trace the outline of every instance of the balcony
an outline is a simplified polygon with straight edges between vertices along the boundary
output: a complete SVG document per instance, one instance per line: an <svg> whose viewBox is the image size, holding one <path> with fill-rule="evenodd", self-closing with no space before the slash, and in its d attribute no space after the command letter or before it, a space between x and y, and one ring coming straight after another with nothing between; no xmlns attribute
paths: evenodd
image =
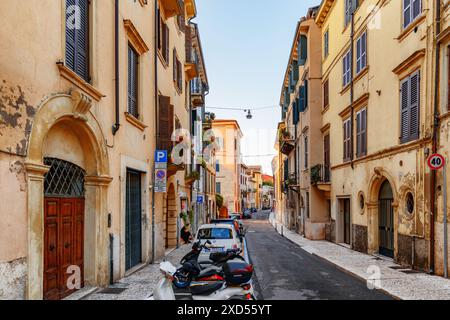
<svg viewBox="0 0 450 320"><path fill-rule="evenodd" d="M295 141L293 137L286 131L285 132L280 138L280 150L282 154L289 155L295 148Z"/></svg>
<svg viewBox="0 0 450 320"><path fill-rule="evenodd" d="M310 175L311 185L316 186L319 190L327 192L331 192L331 174L330 167L331 166L327 165L318 164L310 169Z"/></svg>
<svg viewBox="0 0 450 320"><path fill-rule="evenodd" d="M183 11L182 6L185 5L181 2L183 1L175 0L162 0L160 1L163 12L164 10L164 15L166 19L176 16L182 13Z"/></svg>

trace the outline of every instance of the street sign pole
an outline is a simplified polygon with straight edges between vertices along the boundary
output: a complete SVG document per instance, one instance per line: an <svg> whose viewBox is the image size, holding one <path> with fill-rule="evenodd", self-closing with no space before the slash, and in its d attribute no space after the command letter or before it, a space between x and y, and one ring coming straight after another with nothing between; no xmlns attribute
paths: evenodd
<svg viewBox="0 0 450 320"><path fill-rule="evenodd" d="M448 278L448 233L447 212L447 171L446 169L447 165L445 160L444 165L444 170L443 175L444 185L443 189L444 197L444 274L445 278Z"/></svg>

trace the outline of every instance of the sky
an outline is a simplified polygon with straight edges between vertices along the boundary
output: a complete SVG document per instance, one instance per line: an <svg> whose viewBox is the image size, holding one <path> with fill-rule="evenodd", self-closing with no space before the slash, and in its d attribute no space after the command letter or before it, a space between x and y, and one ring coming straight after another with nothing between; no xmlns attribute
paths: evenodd
<svg viewBox="0 0 450 320"><path fill-rule="evenodd" d="M279 104L282 83L286 69L297 23L301 17L306 15L308 8L320 4L320 0L196 0L197 17L192 21L198 23L210 88L210 92L206 99L206 110L215 113L218 119L236 119L239 123L244 135L242 142L243 162L248 165L261 165L265 173L272 174L271 162L276 153L274 149L277 125L281 120L281 111ZM252 111L253 119L247 121L245 112L238 110L222 110L217 108L265 109Z"/></svg>

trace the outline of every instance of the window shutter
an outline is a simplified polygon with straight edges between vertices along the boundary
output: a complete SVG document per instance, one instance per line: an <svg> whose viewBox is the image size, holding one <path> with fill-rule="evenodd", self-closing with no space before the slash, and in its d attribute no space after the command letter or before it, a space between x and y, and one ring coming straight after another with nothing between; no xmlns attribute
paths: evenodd
<svg viewBox="0 0 450 320"><path fill-rule="evenodd" d="M409 135L409 121L410 117L409 116L409 78L406 78L401 84L401 111L400 109L401 115L401 142L404 143L408 141Z"/></svg>
<svg viewBox="0 0 450 320"><path fill-rule="evenodd" d="M72 70L75 71L75 58L76 52L75 39L75 35L76 29L68 25L66 25L66 66ZM72 13L67 10L70 6L75 6L75 0L66 0L66 22L69 21L70 13Z"/></svg>
<svg viewBox="0 0 450 320"><path fill-rule="evenodd" d="M132 115L137 118L139 117L137 103L138 70L137 71L138 65L138 57L136 53L130 45L128 48L128 112Z"/></svg>
<svg viewBox="0 0 450 320"><path fill-rule="evenodd" d="M357 156L359 157L361 153L362 149L361 143L362 145L361 138L361 113L357 113L356 118L356 127L357 134L356 132L357 139L356 143L357 149Z"/></svg>
<svg viewBox="0 0 450 320"><path fill-rule="evenodd" d="M305 94L304 85L302 85L299 90L299 112L304 112L305 110Z"/></svg>
<svg viewBox="0 0 450 320"><path fill-rule="evenodd" d="M66 24L66 66L72 70L78 75L86 81L90 81L89 76L89 0L66 0L66 9L72 6L77 6L79 14L79 20L73 20L72 17L77 11L66 11L66 21L70 21L71 24ZM77 22L79 22L79 28L77 28L72 24Z"/></svg>
<svg viewBox="0 0 450 320"><path fill-rule="evenodd" d="M158 125L158 130L157 145L159 150L166 150L170 152L172 148L171 139L171 135L173 131L173 105L171 108L170 102L170 98L165 96L159 96L158 120L159 118Z"/></svg>
<svg viewBox="0 0 450 320"><path fill-rule="evenodd" d="M176 50L174 48L173 53L173 80L176 84L177 82L178 71L177 69L178 67L176 54Z"/></svg>
<svg viewBox="0 0 450 320"><path fill-rule="evenodd" d="M158 27L157 32L158 40L157 38L158 44L158 49L161 50L162 50L162 20L160 10L158 6L157 13Z"/></svg>
<svg viewBox="0 0 450 320"><path fill-rule="evenodd" d="M86 81L89 81L89 65L88 61L89 53L89 0L77 0L80 12L80 20L81 24L80 28L76 30L76 73L80 76Z"/></svg>
<svg viewBox="0 0 450 320"><path fill-rule="evenodd" d="M362 141L362 155L367 155L367 109L364 109L362 113L362 133L361 137Z"/></svg>
<svg viewBox="0 0 450 320"><path fill-rule="evenodd" d="M304 85L304 94L305 100L304 104L305 103L304 109L305 111L308 106L308 104L309 100L308 102L309 97L308 92L309 94L308 84L308 80L305 80Z"/></svg>
<svg viewBox="0 0 450 320"><path fill-rule="evenodd" d="M303 65L306 63L307 57L308 44L307 37L303 35L301 35L300 38L300 46L299 61L299 65Z"/></svg>
<svg viewBox="0 0 450 320"><path fill-rule="evenodd" d="M323 107L326 108L328 105L329 107L329 80L327 79L324 84L324 89L323 87L324 95L324 103Z"/></svg>
<svg viewBox="0 0 450 320"><path fill-rule="evenodd" d="M327 168L330 164L330 136L328 135L326 135L324 139L324 164Z"/></svg>
<svg viewBox="0 0 450 320"><path fill-rule="evenodd" d="M294 87L297 82L298 82L299 78L299 68L298 61L294 60L293 63L293 67L292 65L293 71L293 73Z"/></svg>
<svg viewBox="0 0 450 320"><path fill-rule="evenodd" d="M418 72L411 76L410 85L410 125L409 129L410 141L415 140L419 138L420 114L420 76L419 72Z"/></svg>
<svg viewBox="0 0 450 320"><path fill-rule="evenodd" d="M167 24L164 24L165 34L165 57L167 62L169 63L169 58L170 56L169 51L170 53L169 42L170 38L169 37L169 30Z"/></svg>
<svg viewBox="0 0 450 320"><path fill-rule="evenodd" d="M183 80L183 75L181 63L177 58L177 62L178 68L177 66L178 76L177 80L178 82L178 87L182 92L183 84L182 86Z"/></svg>

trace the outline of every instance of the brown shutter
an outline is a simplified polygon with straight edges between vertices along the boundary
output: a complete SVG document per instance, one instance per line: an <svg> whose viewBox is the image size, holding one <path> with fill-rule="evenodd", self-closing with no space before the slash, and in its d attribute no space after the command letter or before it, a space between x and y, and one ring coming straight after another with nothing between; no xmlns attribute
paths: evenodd
<svg viewBox="0 0 450 320"><path fill-rule="evenodd" d="M356 138L357 157L359 157L360 156L362 151L361 134L361 113L357 113L356 118Z"/></svg>
<svg viewBox="0 0 450 320"><path fill-rule="evenodd" d="M157 38L158 44L158 49L161 50L162 48L162 22L160 10L158 7L157 11L157 15L158 27L157 32L158 40Z"/></svg>
<svg viewBox="0 0 450 320"><path fill-rule="evenodd" d="M170 98L165 96L159 96L158 124L158 128L157 147L160 150L164 150L171 151L171 134L173 130L173 106L170 105Z"/></svg>
<svg viewBox="0 0 450 320"><path fill-rule="evenodd" d="M363 156L367 155L367 109L364 109L362 113L362 133L361 137L362 141L362 154Z"/></svg>
<svg viewBox="0 0 450 320"><path fill-rule="evenodd" d="M186 61L188 62L192 62L191 51L192 53L192 44L191 31L191 27L192 26L188 25L185 30L185 39Z"/></svg>
<svg viewBox="0 0 450 320"><path fill-rule="evenodd" d="M173 53L173 81L176 82L177 80L177 79L178 69L177 71L178 66L176 54L176 50L174 48Z"/></svg>

